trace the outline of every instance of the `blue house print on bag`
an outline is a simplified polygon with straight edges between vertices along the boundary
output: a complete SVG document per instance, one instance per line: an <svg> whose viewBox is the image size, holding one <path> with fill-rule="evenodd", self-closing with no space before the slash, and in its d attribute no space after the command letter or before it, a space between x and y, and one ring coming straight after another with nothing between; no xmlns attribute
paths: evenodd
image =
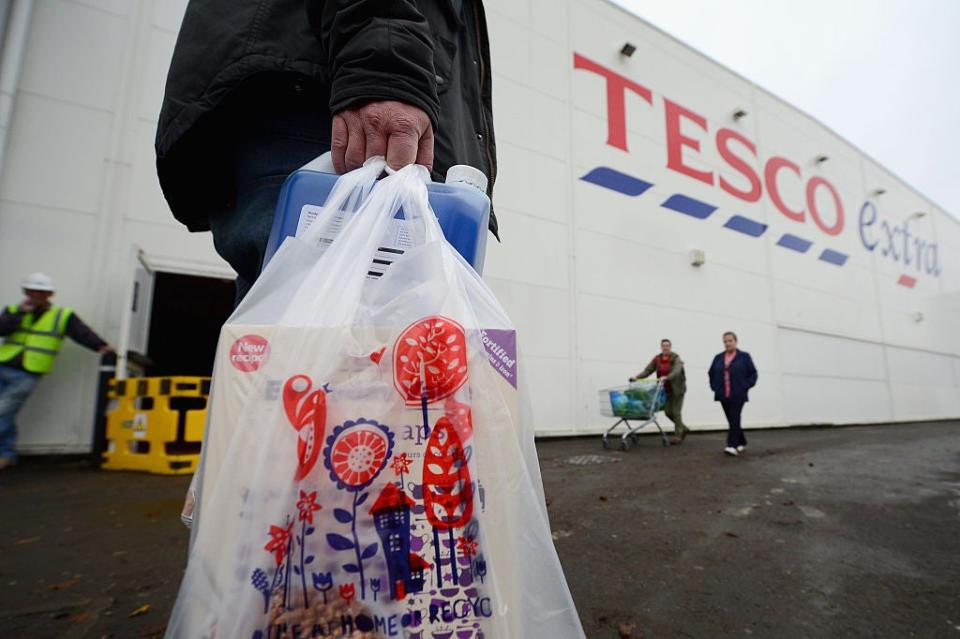
<svg viewBox="0 0 960 639"><path fill-rule="evenodd" d="M381 540L388 569L391 595L394 600L402 599L409 593L422 591L424 578L423 571L428 565L417 555L410 553L409 533L410 529L410 510L416 503L393 483L388 483L370 509L370 513L373 517L377 532Z"/></svg>
<svg viewBox="0 0 960 639"><path fill-rule="evenodd" d="M431 566L421 557L414 553L409 553L409 571L410 575L406 589L407 593L416 593L422 591L424 586L425 577L424 572Z"/></svg>

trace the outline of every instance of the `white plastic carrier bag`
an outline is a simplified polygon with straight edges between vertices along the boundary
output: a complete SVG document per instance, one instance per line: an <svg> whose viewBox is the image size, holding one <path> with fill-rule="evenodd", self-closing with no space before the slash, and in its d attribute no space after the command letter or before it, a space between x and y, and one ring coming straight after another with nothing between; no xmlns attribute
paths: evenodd
<svg viewBox="0 0 960 639"><path fill-rule="evenodd" d="M564 639L584 636L552 542L530 424L519 416L524 388L518 384L517 341L513 325L483 281L444 238L426 197L427 170L414 164L376 182L385 162L379 158L340 179L311 228L304 235L286 240L220 333L201 468L195 479L196 501L189 562L166 633L169 638L272 639L361 637L435 639ZM370 268L387 236L396 237L400 222L407 247L383 270Z"/></svg>

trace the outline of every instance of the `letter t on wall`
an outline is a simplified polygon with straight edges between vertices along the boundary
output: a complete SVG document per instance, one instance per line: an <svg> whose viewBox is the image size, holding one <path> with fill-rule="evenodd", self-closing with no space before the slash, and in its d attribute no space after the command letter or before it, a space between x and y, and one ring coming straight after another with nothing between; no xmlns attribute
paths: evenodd
<svg viewBox="0 0 960 639"><path fill-rule="evenodd" d="M648 103L652 105L652 95L649 89L577 53L574 53L574 69L582 69L599 75L606 78L607 105L608 137L606 143L624 151L628 151L626 133L625 94L628 89L642 98Z"/></svg>

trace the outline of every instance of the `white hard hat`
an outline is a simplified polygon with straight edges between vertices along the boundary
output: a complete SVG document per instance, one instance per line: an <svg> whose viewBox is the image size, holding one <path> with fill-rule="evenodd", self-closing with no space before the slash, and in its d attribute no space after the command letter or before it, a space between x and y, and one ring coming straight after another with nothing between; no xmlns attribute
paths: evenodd
<svg viewBox="0 0 960 639"><path fill-rule="evenodd" d="M24 278L21 283L22 288L26 290L48 291L52 293L55 289L53 280L47 275L41 272L34 272Z"/></svg>

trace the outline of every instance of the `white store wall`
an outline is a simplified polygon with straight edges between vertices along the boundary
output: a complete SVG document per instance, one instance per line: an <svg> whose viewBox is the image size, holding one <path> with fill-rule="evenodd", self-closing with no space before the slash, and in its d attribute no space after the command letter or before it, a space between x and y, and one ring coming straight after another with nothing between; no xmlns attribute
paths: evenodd
<svg viewBox="0 0 960 639"><path fill-rule="evenodd" d="M760 367L760 382L744 415L749 426L925 419L960 415L960 338L949 327L960 325L957 260L960 223L819 123L617 7L602 1L540 2L487 2L495 69L495 110L501 167L496 203L504 222L504 244L491 246L486 276L520 328L531 377L538 430L543 433L595 432L611 422L597 415L596 389L619 384L649 361L664 336L685 359L689 382L684 417L693 428L722 426L723 418L706 385L706 370L725 330L735 330ZM827 236L809 218L800 224L776 209L765 185L759 202L745 202L717 188L720 175L742 191L749 182L719 156L712 136L721 128L730 128L756 144L756 158L734 146L762 178L765 160L778 155L796 162L804 180L777 179L782 200L796 209L804 204L803 182L818 175L834 185L846 211L842 232ZM923 275L864 247L857 222L861 205L870 198L883 218L900 226L916 210L927 215L909 223L913 232L939 244L940 276ZM573 67L575 53L652 91L650 103L630 91L625 96L626 151L609 142L607 82L600 74ZM705 118L707 132L685 118L680 132L700 143L700 149L683 148L683 165L715 174L713 186L667 168L665 98ZM597 167L608 167L654 185L634 198L580 179ZM678 193L718 207L705 221L664 209L660 204ZM760 238L736 233L722 226L734 214L768 225ZM804 255L776 245L782 234L797 235L813 243ZM826 227L834 223L829 199L821 188L816 201ZM842 267L816 258L824 248L847 255ZM706 265L690 266L689 250L705 250ZM896 284L902 274L917 276L913 289ZM625 41L638 47L630 59L618 54ZM749 114L737 122L731 115L740 108Z"/></svg>
<svg viewBox="0 0 960 639"><path fill-rule="evenodd" d="M490 242L485 276L518 326L540 434L594 433L609 423L597 413L596 389L621 383L656 352L660 338L668 335L687 363L686 421L695 428L721 426L722 415L706 388L706 370L725 330L735 330L760 367L760 382L744 415L747 426L927 419L960 415L960 223L816 121L604 0L493 0L486 2L493 52L495 122L500 170L495 197L504 243ZM114 343L119 336L136 251L187 272L226 273L228 268L214 253L209 234L189 234L170 216L156 181L152 144L165 76L185 0L39 0L35 1L0 182L0 294L5 304L19 299L18 281L25 272L44 269L60 284L59 298ZM667 167L664 97L706 118L707 132L685 119L680 131L701 143L700 150L683 149L683 163L744 189L748 182L719 156L712 136L722 127L733 129L756 144L757 158L733 146L761 176L765 160L777 154L798 163L804 181L818 174L837 187L847 220L839 236L827 236L812 223L791 221L774 207L767 191L753 204ZM97 357L71 344L21 416L21 448L27 452L80 452L90 449ZM871 198L881 217L901 225L915 210L928 213L909 227L939 245L940 276L917 273L914 289L896 284L905 266L863 246L857 224L860 205ZM651 104L628 92L626 98L627 152L609 144L605 78L574 66L574 52L650 89ZM580 179L601 165L654 184L640 196L628 196ZM683 215L659 205L677 193L718 207L706 220ZM722 227L733 213L769 226L761 237L750 237ZM784 202L802 206L804 183L785 171L778 182ZM785 232L814 242L808 254L794 253L775 244ZM815 258L824 247L849 256L842 267ZM707 264L698 268L689 264L692 248L704 250ZM627 40L638 47L629 60L617 52ZM736 123L730 115L739 107L749 113ZM812 159L822 153L831 159L818 165Z"/></svg>

